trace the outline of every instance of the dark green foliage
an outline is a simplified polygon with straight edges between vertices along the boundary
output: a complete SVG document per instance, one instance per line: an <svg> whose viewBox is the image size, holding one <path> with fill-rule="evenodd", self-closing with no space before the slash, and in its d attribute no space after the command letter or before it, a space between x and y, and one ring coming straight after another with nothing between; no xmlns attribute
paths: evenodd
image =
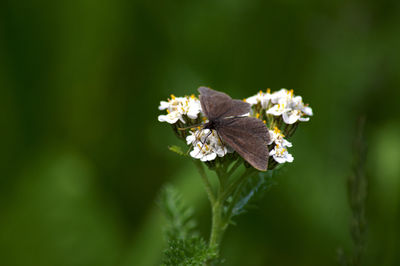
<svg viewBox="0 0 400 266"><path fill-rule="evenodd" d="M164 252L164 256L163 260L162 265L180 265L184 266L189 265L203 265L207 261L211 259L216 257L216 253L211 249L207 245L203 238L197 236L193 236L186 239L170 239L168 242L168 248Z"/></svg>
<svg viewBox="0 0 400 266"><path fill-rule="evenodd" d="M254 176L248 179L245 183L241 188L241 192L239 193L239 197L232 210L232 217L239 215L246 212L246 208L250 207L251 203L261 198L264 194L274 183L272 178L273 174L272 170L267 172L261 172Z"/></svg>
<svg viewBox="0 0 400 266"><path fill-rule="evenodd" d="M203 238L195 231L196 223L193 217L193 210L187 207L183 204L181 195L171 186L167 184L162 191L160 196L159 203L168 220L168 224L166 228L167 247L164 251L164 255L162 265L201 265L207 261L216 257L216 252L212 249L210 249Z"/></svg>
<svg viewBox="0 0 400 266"><path fill-rule="evenodd" d="M226 205L224 209L224 214L225 218L228 223L235 224L232 218L246 212L248 208L255 207L251 204L261 199L265 192L268 191L271 186L275 184L275 182L272 178L275 172L275 171L259 172L255 172L258 174L251 174L245 179L243 181L227 200Z"/></svg>
<svg viewBox="0 0 400 266"><path fill-rule="evenodd" d="M167 237L170 239L187 239L189 236L194 234L194 228L196 227L196 223L193 218L193 209L187 207L183 204L181 195L170 185L166 185L161 192L159 200L159 204L168 220L168 224L166 228Z"/></svg>

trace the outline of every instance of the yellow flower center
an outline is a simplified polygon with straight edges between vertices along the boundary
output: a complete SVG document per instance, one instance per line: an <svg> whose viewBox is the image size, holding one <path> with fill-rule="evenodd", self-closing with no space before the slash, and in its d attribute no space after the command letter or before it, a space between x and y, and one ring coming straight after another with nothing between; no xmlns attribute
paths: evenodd
<svg viewBox="0 0 400 266"><path fill-rule="evenodd" d="M287 149L283 148L277 153L281 156L283 156L283 155L286 150Z"/></svg>

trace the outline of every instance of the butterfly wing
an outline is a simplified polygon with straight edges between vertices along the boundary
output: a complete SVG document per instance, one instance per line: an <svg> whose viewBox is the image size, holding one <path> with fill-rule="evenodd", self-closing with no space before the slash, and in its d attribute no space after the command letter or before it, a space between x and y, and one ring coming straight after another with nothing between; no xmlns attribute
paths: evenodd
<svg viewBox="0 0 400 266"><path fill-rule="evenodd" d="M217 131L220 135L223 141L229 145L242 157L255 168L261 171L266 171L268 167L268 156L269 158L268 143L270 138L268 129L261 120L251 117L238 117L236 118L232 118L222 119Z"/></svg>
<svg viewBox="0 0 400 266"><path fill-rule="evenodd" d="M200 100L202 109L205 115L211 120L217 119L218 118L234 116L239 116L250 112L250 104L239 100L234 100L228 95L224 93L217 91L211 89L206 87L201 87L197 90L200 92Z"/></svg>

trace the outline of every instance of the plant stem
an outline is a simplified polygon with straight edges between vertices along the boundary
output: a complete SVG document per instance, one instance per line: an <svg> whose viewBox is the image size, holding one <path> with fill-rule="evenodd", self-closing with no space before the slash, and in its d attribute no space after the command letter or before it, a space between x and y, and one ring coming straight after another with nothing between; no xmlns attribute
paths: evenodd
<svg viewBox="0 0 400 266"><path fill-rule="evenodd" d="M247 168L242 175L232 182L227 182L242 162L239 158L238 160L228 171L228 167L223 165L217 165L215 170L218 176L219 184L216 196L213 192L212 188L205 173L204 169L200 161L194 161L205 184L206 190L211 203L212 215L212 222L209 243L209 247L215 250L218 255L219 251L219 246L224 233L229 225L229 221L232 211L233 206L237 200L239 191L238 191L246 179L254 172L254 168ZM224 205L227 199L231 194L234 197L233 202L228 203L229 207ZM228 207L227 217L224 217L224 207ZM211 265L212 261L208 261L205 265Z"/></svg>
<svg viewBox="0 0 400 266"><path fill-rule="evenodd" d="M229 177L229 173L227 171L226 167L221 167L221 165L217 165L216 170L218 177L219 183L218 194L216 200L212 206L212 223L210 239L209 246L212 247L217 247L221 240L222 235L225 229L222 223L223 207L224 201L221 197L224 193L226 185L226 181L227 181Z"/></svg>
<svg viewBox="0 0 400 266"><path fill-rule="evenodd" d="M214 205L216 200L215 197L214 193L213 193L211 184L209 182L208 178L206 174L203 166L200 160L193 160L194 164L195 164L202 179L204 183L206 191L207 194L209 199L212 206Z"/></svg>
<svg viewBox="0 0 400 266"><path fill-rule="evenodd" d="M212 225L210 239L209 245L210 247L215 248L219 245L222 238L222 236L226 228L222 222L222 206L221 202L217 201L214 205L212 209Z"/></svg>
<svg viewBox="0 0 400 266"><path fill-rule="evenodd" d="M241 186L248 176L253 172L251 168L245 170L245 172L236 180L228 186L225 184L239 164L239 163L236 164L229 171L220 169L217 172L219 179L220 183L219 184L218 195L215 201L212 205L212 222L210 238L209 243L209 248L215 248L218 254L219 250L219 246L222 239L223 235L227 228L229 223L229 217L223 217L224 208L224 204L228 196ZM232 209L232 206L229 206L230 210ZM233 205L234 201L229 204Z"/></svg>

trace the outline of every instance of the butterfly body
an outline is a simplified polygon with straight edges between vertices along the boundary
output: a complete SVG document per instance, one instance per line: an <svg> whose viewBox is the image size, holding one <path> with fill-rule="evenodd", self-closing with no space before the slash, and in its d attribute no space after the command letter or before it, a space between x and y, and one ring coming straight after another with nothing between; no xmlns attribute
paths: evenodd
<svg viewBox="0 0 400 266"><path fill-rule="evenodd" d="M210 121L205 124L204 123L203 129L207 129L214 130L218 131L221 124L220 120L210 120Z"/></svg>
<svg viewBox="0 0 400 266"><path fill-rule="evenodd" d="M263 122L253 117L246 116L250 111L250 104L240 100L235 100L226 94L221 92L215 91L206 87L199 87L201 107L204 113L207 117L209 121L202 127L205 129L215 130L225 143L232 147L237 152L250 164L255 168L261 171L266 171L268 167L268 158L269 154L268 147L268 143L270 138L268 129Z"/></svg>

